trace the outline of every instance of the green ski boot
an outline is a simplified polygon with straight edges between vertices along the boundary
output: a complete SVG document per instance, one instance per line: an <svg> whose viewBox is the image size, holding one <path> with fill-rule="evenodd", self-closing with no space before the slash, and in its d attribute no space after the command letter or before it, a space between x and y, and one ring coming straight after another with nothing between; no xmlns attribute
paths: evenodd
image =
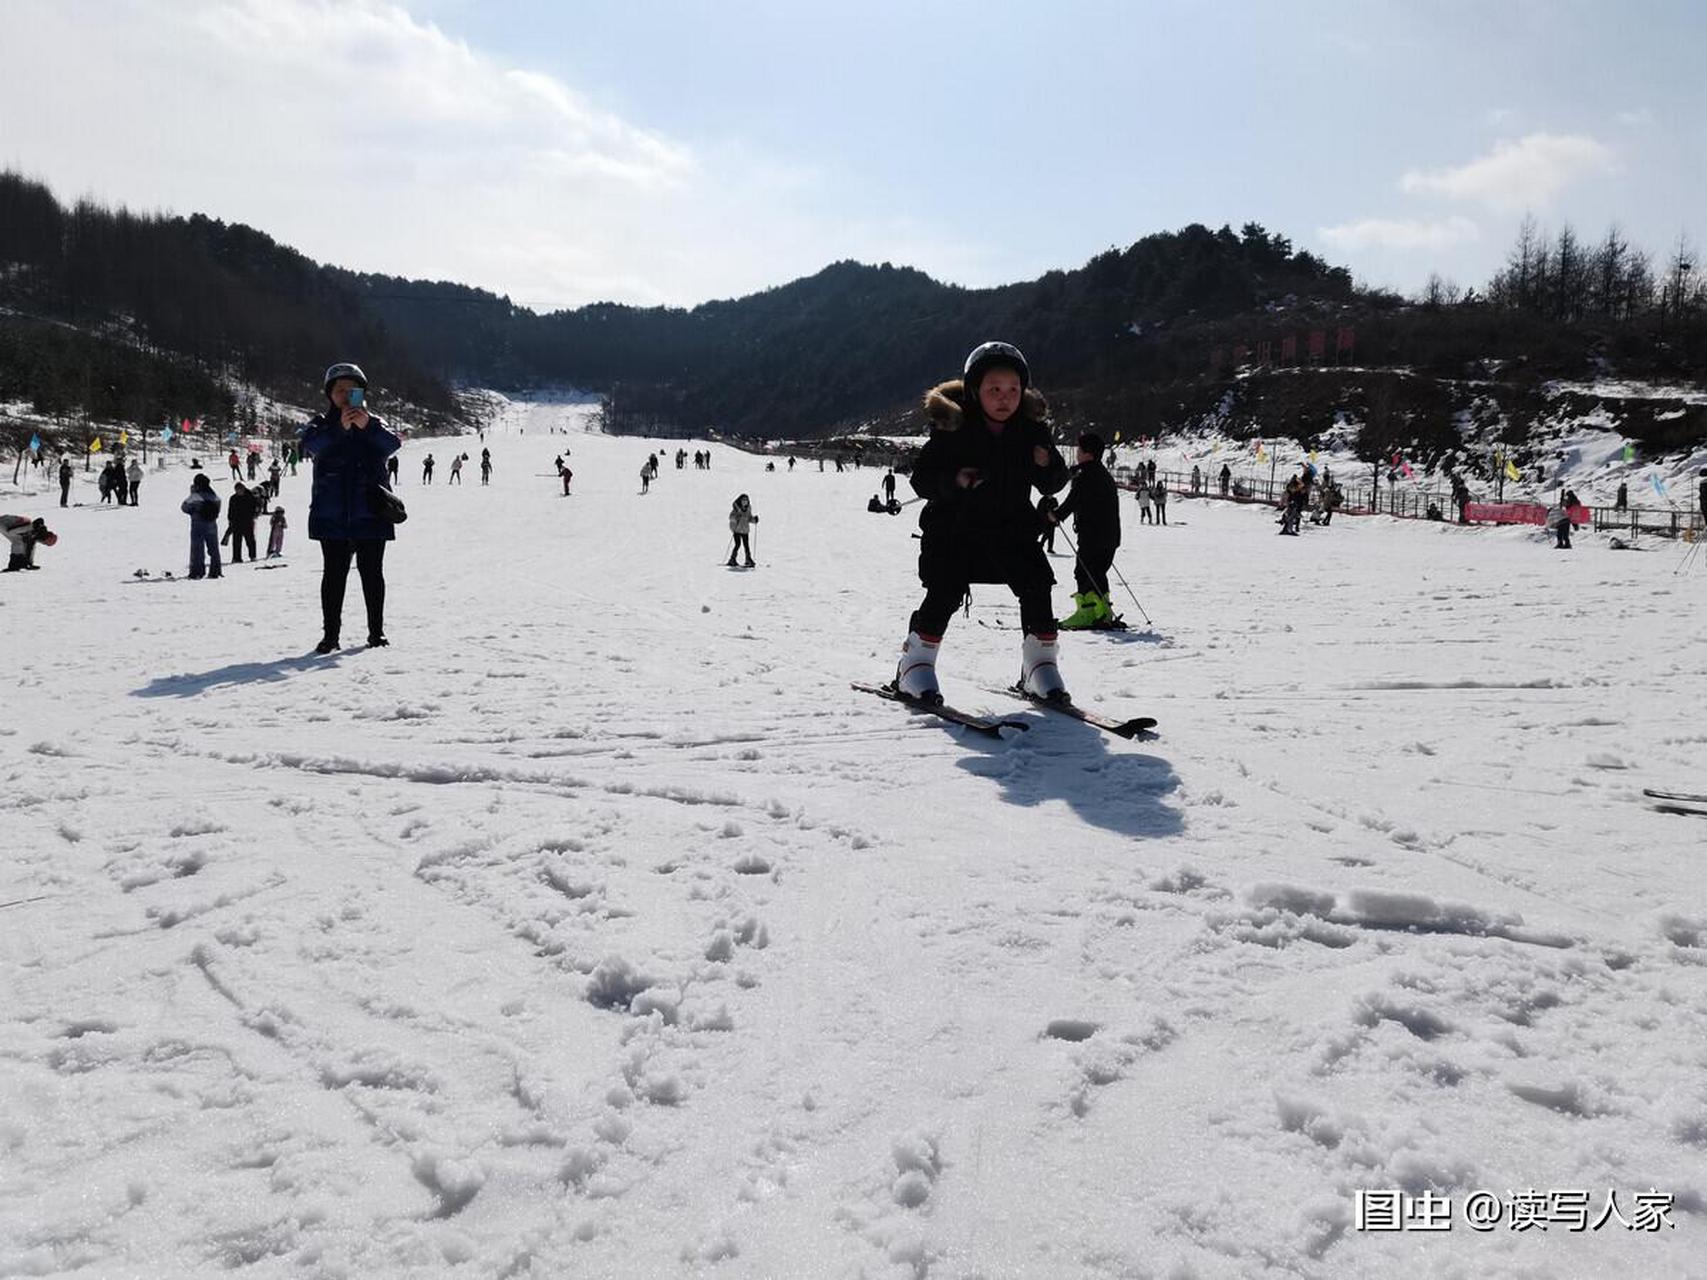
<svg viewBox="0 0 1707 1280"><path fill-rule="evenodd" d="M1073 597L1077 610L1066 618L1060 620L1058 624L1060 628L1070 630L1087 629L1093 626L1097 618L1096 597L1095 593L1075 593Z"/></svg>

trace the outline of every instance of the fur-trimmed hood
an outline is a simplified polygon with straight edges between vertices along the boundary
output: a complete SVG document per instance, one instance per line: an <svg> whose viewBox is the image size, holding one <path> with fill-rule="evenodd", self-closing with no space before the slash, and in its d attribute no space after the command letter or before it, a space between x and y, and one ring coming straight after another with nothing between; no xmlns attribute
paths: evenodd
<svg viewBox="0 0 1707 1280"><path fill-rule="evenodd" d="M964 421L965 389L963 379L953 379L941 383L928 390L923 401L923 409L936 431L956 431ZM1023 417L1037 423L1044 423L1048 412L1047 402L1035 388L1027 388L1023 394L1020 409L1015 417Z"/></svg>

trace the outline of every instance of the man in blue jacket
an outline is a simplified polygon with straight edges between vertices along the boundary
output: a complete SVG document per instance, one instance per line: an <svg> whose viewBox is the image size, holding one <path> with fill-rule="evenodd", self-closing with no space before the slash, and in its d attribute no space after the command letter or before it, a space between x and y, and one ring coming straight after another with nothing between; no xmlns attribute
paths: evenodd
<svg viewBox="0 0 1707 1280"><path fill-rule="evenodd" d="M307 536L321 544L324 564L321 591L324 634L315 651L324 655L339 647L343 601L351 560L356 562L367 613L369 646L385 646L383 557L386 543L394 538L394 526L375 502L374 490L389 490L385 462L400 446L399 438L365 408L366 377L358 365L338 362L326 371L323 386L330 407L300 430L300 449L314 463Z"/></svg>

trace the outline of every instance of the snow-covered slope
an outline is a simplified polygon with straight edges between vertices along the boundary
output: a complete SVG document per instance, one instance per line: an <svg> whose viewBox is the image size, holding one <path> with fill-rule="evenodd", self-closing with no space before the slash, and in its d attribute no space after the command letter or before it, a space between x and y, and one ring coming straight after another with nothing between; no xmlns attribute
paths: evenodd
<svg viewBox="0 0 1707 1280"><path fill-rule="evenodd" d="M1703 790L1703 565L1674 575L1682 550L1553 552L1538 534L1363 519L1281 540L1264 510L1176 499L1165 530L1129 524L1119 564L1155 627L1065 638L1064 675L1086 705L1161 719L1157 741L1124 743L993 693L1017 673L1013 600L986 586L946 639L940 668L949 698L1032 724L991 742L847 689L888 675L917 594L912 518L866 514L877 473L763 472L764 460L714 446L711 472L673 469L638 495L647 442L583 434L588 410L518 403L495 426L493 486L444 484L451 441L411 442L402 459L410 517L388 555L390 648L316 658L318 557L304 538L308 473L286 482L288 567L231 569L222 581L135 582L133 570L184 570L186 472L149 476L137 511L0 499L61 531L40 572L0 578L8 674L0 720L0 1274L343 1276L1685 1275L1707 1240L1707 821L1645 808L1643 785ZM1587 1191L1594 1213L1653 1188L1676 1196L1671 1228L1473 1232L1459 1213L1468 1192ZM1450 1233L1357 1231L1358 1188L1452 1197ZM726 512L737 492L753 495L759 570L727 571ZM562 498L550 459L568 445L576 492ZM417 483L428 450L441 460L436 486ZM353 579L345 634L362 634Z"/></svg>

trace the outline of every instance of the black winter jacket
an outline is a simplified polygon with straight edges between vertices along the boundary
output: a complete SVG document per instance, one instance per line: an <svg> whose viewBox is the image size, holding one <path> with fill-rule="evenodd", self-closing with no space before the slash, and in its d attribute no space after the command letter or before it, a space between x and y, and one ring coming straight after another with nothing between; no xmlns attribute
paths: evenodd
<svg viewBox="0 0 1707 1280"><path fill-rule="evenodd" d="M927 392L925 407L935 426L911 473L912 488L927 501L920 516L922 539L919 574L926 587L998 582L1023 586L1050 585L1055 581L1038 539L1040 525L1030 492L1057 493L1067 482L1067 466L1043 421L1048 407L1039 393L1027 390L1020 411L998 431L966 421L963 383L954 379ZM955 483L959 471L975 467L983 477L977 486L966 490ZM1047 449L1050 461L1041 468L1032 453L1039 445Z"/></svg>
<svg viewBox="0 0 1707 1280"><path fill-rule="evenodd" d="M1079 466L1074 470L1068 498L1060 506L1056 514L1062 521L1072 515L1076 539L1081 546L1100 548L1118 548L1121 538L1118 488L1106 467L1099 460Z"/></svg>

